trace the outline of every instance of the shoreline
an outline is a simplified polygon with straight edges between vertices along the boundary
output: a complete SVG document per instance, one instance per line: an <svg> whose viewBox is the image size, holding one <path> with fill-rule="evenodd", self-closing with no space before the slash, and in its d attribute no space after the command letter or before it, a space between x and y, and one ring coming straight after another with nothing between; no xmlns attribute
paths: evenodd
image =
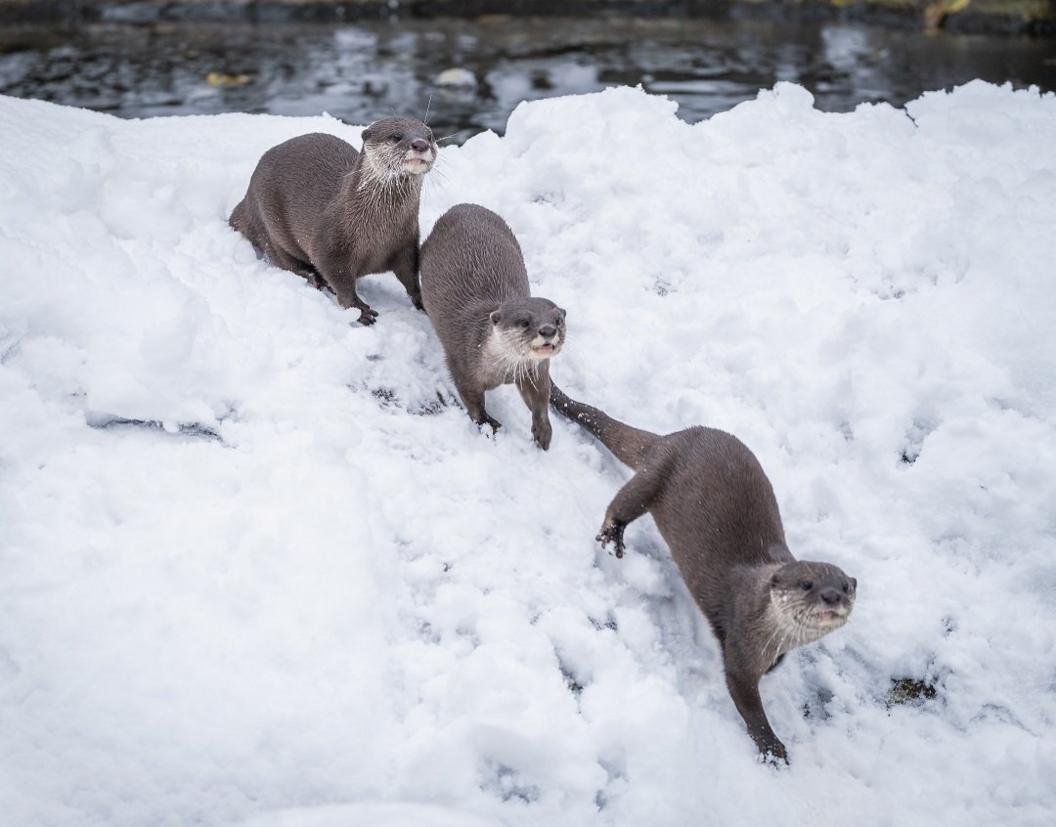
<svg viewBox="0 0 1056 827"><path fill-rule="evenodd" d="M798 21L832 20L964 34L1056 37L1056 0L683 0L673 3L654 0L495 0L277 0L61 0L0 0L0 24L81 23L145 24L168 21L256 22L263 23L302 22L355 22L359 20L500 17L581 17L602 13L628 17L746 18Z"/></svg>

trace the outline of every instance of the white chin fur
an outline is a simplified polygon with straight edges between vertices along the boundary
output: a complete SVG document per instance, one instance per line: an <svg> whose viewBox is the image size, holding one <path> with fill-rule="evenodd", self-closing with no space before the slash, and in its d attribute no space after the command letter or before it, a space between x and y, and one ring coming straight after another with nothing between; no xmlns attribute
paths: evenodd
<svg viewBox="0 0 1056 827"><path fill-rule="evenodd" d="M810 619L816 629L828 632L845 624L849 617L849 611L842 614L836 613L832 615L817 614Z"/></svg>
<svg viewBox="0 0 1056 827"><path fill-rule="evenodd" d="M404 158L404 167L420 167L424 163L426 169L430 168L434 159L434 154L431 149L420 151L414 149L406 151Z"/></svg>
<svg viewBox="0 0 1056 827"><path fill-rule="evenodd" d="M431 168L431 163L420 159L411 159L403 162L402 167L403 171L408 174L419 175L427 173Z"/></svg>
<svg viewBox="0 0 1056 827"><path fill-rule="evenodd" d="M530 343L530 352L534 355L539 355L548 356L556 354L561 349L561 342L556 339L547 339L540 335L536 335ZM535 348L542 348L547 345L553 346L553 350L548 352L546 351L537 352Z"/></svg>
<svg viewBox="0 0 1056 827"><path fill-rule="evenodd" d="M539 361L551 358L559 352L560 348L556 347L551 350L537 350L534 345L529 351L529 358Z"/></svg>

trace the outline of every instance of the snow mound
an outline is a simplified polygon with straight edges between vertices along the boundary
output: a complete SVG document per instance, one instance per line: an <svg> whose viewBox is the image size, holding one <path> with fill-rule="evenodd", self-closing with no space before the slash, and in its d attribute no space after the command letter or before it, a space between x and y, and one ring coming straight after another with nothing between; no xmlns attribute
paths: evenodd
<svg viewBox="0 0 1056 827"><path fill-rule="evenodd" d="M243 823L238 827L411 827L500 827L500 822L482 819L468 813L427 805L405 804L393 802L377 802L348 805L336 805L285 810L257 817Z"/></svg>
<svg viewBox="0 0 1056 827"><path fill-rule="evenodd" d="M506 426L493 441L480 435L458 407L432 330L391 275L369 279L363 293L381 319L369 329L295 276L263 264L225 222L261 152L289 136L320 129L356 142L360 130L331 119L234 115L137 121L0 97L0 808L15 825L257 825L454 824L559 825L811 824L836 812L860 825L1049 824L1056 804L1056 377L1055 373L1056 97L976 83L895 109L883 104L825 115L802 88L786 84L696 126L677 120L672 102L628 88L526 104L514 111L505 138L487 132L443 153L423 198L423 234L450 204L472 200L501 212L521 239L535 291L569 309L569 339L552 372L566 390L640 426L664 432L700 422L736 432L758 455L774 482L794 553L835 563L859 579L858 607L848 627L790 657L762 686L769 715L793 760L783 772L759 764L725 688L716 649L649 519L632 526L622 562L598 551L592 538L626 471L580 431L558 421L548 454L531 446L528 413L512 388L492 393L489 408Z"/></svg>

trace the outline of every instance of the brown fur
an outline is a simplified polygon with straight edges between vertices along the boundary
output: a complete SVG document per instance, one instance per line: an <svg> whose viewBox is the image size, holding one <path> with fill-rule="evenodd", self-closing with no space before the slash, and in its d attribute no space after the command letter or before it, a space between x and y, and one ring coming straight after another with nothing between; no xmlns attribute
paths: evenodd
<svg viewBox="0 0 1056 827"><path fill-rule="evenodd" d="M424 173L436 158L436 145L427 125L409 118L388 118L370 125L363 133L363 153L332 135L317 133L295 137L265 152L252 175L246 197L234 208L228 223L248 238L258 253L273 264L304 276L317 287L330 286L343 307L357 307L363 324L373 324L378 314L358 297L355 281L365 275L393 270L417 308L422 307L418 279L418 214L422 175L406 171L409 165L420 171L417 161L426 162Z"/></svg>
<svg viewBox="0 0 1056 827"><path fill-rule="evenodd" d="M549 358L533 348L541 344L552 349L546 356L557 355L564 342L566 312L547 299L532 297L520 246L507 224L494 212L473 204L460 204L450 209L438 221L422 248L421 273L424 306L445 350L449 370L468 413L478 425L489 424L495 431L501 426L484 408L484 392L501 384L514 382L532 413L534 441L545 450L550 445L552 430L548 414L550 391Z"/></svg>
<svg viewBox="0 0 1056 827"><path fill-rule="evenodd" d="M615 543L617 557L624 553L623 529L647 511L653 516L689 590L711 626L721 646L729 692L760 751L787 760L786 748L770 727L758 689L761 677L778 664L788 650L817 639L843 623L853 606L857 582L832 564L796 561L787 546L776 499L766 474L751 451L736 437L716 429L696 426L663 436L627 426L595 408L569 399L557 386L552 386L551 403L559 413L585 427L636 473L617 494L608 508L598 539L604 544Z"/></svg>

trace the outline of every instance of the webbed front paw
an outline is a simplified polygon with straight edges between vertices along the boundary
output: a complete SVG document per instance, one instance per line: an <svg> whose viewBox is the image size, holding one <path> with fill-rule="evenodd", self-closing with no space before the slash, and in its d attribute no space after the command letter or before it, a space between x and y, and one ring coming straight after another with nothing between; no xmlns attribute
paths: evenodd
<svg viewBox="0 0 1056 827"><path fill-rule="evenodd" d="M596 537L596 541L600 542L603 548L611 543L615 545L615 557L622 558L625 550L624 537L625 525L614 520L612 520L603 525L599 533Z"/></svg>

